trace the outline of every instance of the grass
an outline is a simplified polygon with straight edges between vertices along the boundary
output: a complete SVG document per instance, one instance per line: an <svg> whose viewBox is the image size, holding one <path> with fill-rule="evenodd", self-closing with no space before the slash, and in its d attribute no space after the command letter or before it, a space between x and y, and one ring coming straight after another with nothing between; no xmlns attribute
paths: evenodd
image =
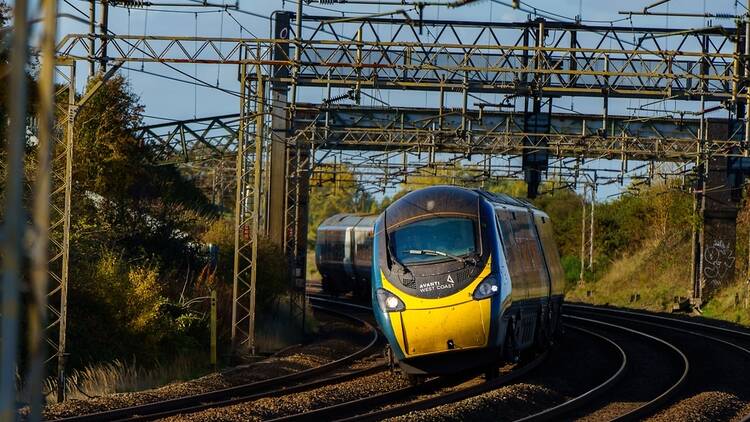
<svg viewBox="0 0 750 422"><path fill-rule="evenodd" d="M617 259L610 264L600 279L576 286L566 293L566 300L602 305L606 304L662 312L671 312L675 303L675 296L680 301L691 296L692 286L690 279L691 250L689 239L685 235L669 239L659 239L645 242L635 253ZM702 308L703 316L750 326L750 283L743 278L744 272L738 269L738 277L742 279L718 291Z"/></svg>
<svg viewBox="0 0 750 422"><path fill-rule="evenodd" d="M139 391L156 388L174 382L192 379L210 372L208 356L179 357L168 364L158 364L149 368L140 367L136 362L127 363L120 360L90 365L80 370L74 370L68 373L66 388L66 398L71 399L83 399L115 393ZM48 394L49 401L57 390L57 378L50 377L45 382L45 390Z"/></svg>
<svg viewBox="0 0 750 422"><path fill-rule="evenodd" d="M748 326L750 326L750 282L746 281L738 281L719 292L703 307L703 315L710 318L720 319Z"/></svg>
<svg viewBox="0 0 750 422"><path fill-rule="evenodd" d="M691 292L690 273L690 266L684 264L690 262L690 251L689 242L681 238L673 239L660 239L646 242L634 253L620 258L611 263L600 279L576 286L566 294L568 300L585 302L595 304L606 304L644 309L655 311L671 311L676 298L689 297Z"/></svg>

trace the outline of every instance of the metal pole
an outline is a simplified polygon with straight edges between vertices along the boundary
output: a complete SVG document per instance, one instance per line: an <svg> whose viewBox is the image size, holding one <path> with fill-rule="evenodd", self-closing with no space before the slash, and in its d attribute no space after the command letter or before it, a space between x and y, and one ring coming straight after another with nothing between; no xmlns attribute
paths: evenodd
<svg viewBox="0 0 750 422"><path fill-rule="evenodd" d="M64 210L61 280L60 287L60 316L58 346L58 375L58 384L57 399L59 403L65 400L65 367L67 355L66 351L67 305L67 297L69 274L69 255L71 216L72 184L72 170L74 134L74 122L76 113L75 70L75 62L72 62L70 70L69 101L66 132L66 148Z"/></svg>
<svg viewBox="0 0 750 422"><path fill-rule="evenodd" d="M217 297L216 290L211 290L210 301L210 343L210 363L215 371L217 367Z"/></svg>
<svg viewBox="0 0 750 422"><path fill-rule="evenodd" d="M582 208L581 231L581 235L580 266L579 283L582 285L584 282L585 253L586 237L586 206L585 202L586 198L586 186L584 185L583 189L583 193L581 199Z"/></svg>
<svg viewBox="0 0 750 422"><path fill-rule="evenodd" d="M593 269L594 235L594 215L596 196L596 185L592 183L591 190L591 194L590 217L590 229L589 260L588 267L591 272Z"/></svg>
<svg viewBox="0 0 750 422"><path fill-rule="evenodd" d="M16 397L16 376L18 344L19 308L19 288L23 255L23 235L25 227L23 207L23 190L25 133L27 104L25 67L27 60L28 26L27 0L16 0L14 7L14 26L11 55L10 82L10 98L15 99L9 103L9 124L7 136L7 171L4 233L2 239L3 262L2 309L2 341L0 345L1 366L0 371L0 421L14 421L16 417L15 401Z"/></svg>
<svg viewBox="0 0 750 422"><path fill-rule="evenodd" d="M108 0L102 0L102 14L100 26L100 30L102 38L101 43L101 47L102 55L100 58L100 70L105 73L107 69L107 57L108 35Z"/></svg>
<svg viewBox="0 0 750 422"><path fill-rule="evenodd" d="M357 106L361 105L361 88L362 72L363 56L362 52L363 34L362 28L358 28L356 36L357 42L357 47L355 59L355 68L356 78L354 98Z"/></svg>
<svg viewBox="0 0 750 422"><path fill-rule="evenodd" d="M238 143L236 161L236 181L234 227L234 243L233 288L232 323L231 334L232 352L236 352L238 343L237 323L238 319L238 299L240 278L239 269L240 261L241 257L240 252L240 240L243 215L242 209L243 187L243 173L245 149L245 136L246 124L245 120L247 72L246 65L242 64L240 67L241 96L240 94L240 116L238 132Z"/></svg>
<svg viewBox="0 0 750 422"><path fill-rule="evenodd" d="M745 25L744 66L744 75L746 85L750 77L750 60L749 62L750 54L750 16L746 16L745 21ZM750 86L747 86L745 90L745 144L746 149L750 144ZM748 5L750 8L750 0L748 0ZM744 152L747 153L747 148Z"/></svg>
<svg viewBox="0 0 750 422"><path fill-rule="evenodd" d="M95 73L95 57L96 23L95 19L96 15L96 0L90 0L89 17L89 60L89 77L92 77Z"/></svg>
<svg viewBox="0 0 750 422"><path fill-rule="evenodd" d="M303 0L297 1L297 6L295 28L295 52L294 56L295 64L293 68L293 81L291 89L291 102L292 114L296 106L297 92L297 80L299 72L299 65L301 58L302 32L302 24ZM291 119L294 116L290 116Z"/></svg>
<svg viewBox="0 0 750 422"><path fill-rule="evenodd" d="M249 344L252 355L255 355L256 350L255 337L255 326L256 320L255 316L257 269L258 241L260 206L259 207L262 175L262 166L261 159L262 155L263 137L265 117L263 113L265 96L264 94L265 88L264 79L259 64L256 68L257 83L256 90L257 98L256 117L255 140L255 155L254 172L252 222L252 231L251 268L249 322Z"/></svg>
<svg viewBox="0 0 750 422"><path fill-rule="evenodd" d="M57 0L44 0L42 5L44 16L44 30L41 41L42 64L39 79L39 104L38 121L39 125L37 153L38 157L33 204L33 222L35 235L31 257L31 299L28 312L29 318L29 344L30 364L28 386L31 398L31 413L29 419L33 421L41 420L43 403L42 390L46 352L45 341L49 256L50 197L51 187L51 157L55 119L55 86L54 82L55 62L55 38L57 30Z"/></svg>

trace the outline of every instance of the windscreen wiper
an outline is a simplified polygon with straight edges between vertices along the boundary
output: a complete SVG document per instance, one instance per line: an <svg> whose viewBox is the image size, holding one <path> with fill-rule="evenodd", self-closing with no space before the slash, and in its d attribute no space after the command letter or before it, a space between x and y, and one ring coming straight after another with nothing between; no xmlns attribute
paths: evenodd
<svg viewBox="0 0 750 422"><path fill-rule="evenodd" d="M471 263L472 265L476 265L476 260L472 258L473 259L464 258L457 256L441 251L436 250L418 249L411 249L406 252L413 255L423 255L438 256L450 258L462 263Z"/></svg>

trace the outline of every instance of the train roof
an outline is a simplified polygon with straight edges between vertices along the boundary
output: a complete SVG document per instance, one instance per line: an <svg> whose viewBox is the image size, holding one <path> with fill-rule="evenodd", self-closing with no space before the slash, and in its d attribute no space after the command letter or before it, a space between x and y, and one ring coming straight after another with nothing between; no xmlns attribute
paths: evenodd
<svg viewBox="0 0 750 422"><path fill-rule="evenodd" d="M347 227L360 226L372 226L378 215L371 215L347 213L341 213L332 216L324 220L320 225L318 229L342 229Z"/></svg>
<svg viewBox="0 0 750 422"><path fill-rule="evenodd" d="M509 195L502 193L493 193L485 190L479 189L471 189L480 195L484 197L491 202L501 204L534 209L532 210L538 211L538 208L530 202L524 199L520 198L513 197Z"/></svg>
<svg viewBox="0 0 750 422"><path fill-rule="evenodd" d="M496 194L480 189L475 189L446 185L438 185L412 191L397 200L387 208L385 219L387 230L407 223L412 220L431 213L447 213L476 215L481 198L494 204L518 207L529 208L536 212L541 212L528 201L512 197L505 194Z"/></svg>

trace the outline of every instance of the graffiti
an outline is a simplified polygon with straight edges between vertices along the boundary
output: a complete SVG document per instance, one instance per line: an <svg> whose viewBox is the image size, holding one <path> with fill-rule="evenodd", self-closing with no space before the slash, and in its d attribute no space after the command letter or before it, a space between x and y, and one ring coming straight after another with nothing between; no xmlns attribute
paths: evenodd
<svg viewBox="0 0 750 422"><path fill-rule="evenodd" d="M730 271L734 268L735 262L734 250L722 240L714 240L712 244L705 249L703 260L704 271L704 275L708 282L715 284L721 283Z"/></svg>

